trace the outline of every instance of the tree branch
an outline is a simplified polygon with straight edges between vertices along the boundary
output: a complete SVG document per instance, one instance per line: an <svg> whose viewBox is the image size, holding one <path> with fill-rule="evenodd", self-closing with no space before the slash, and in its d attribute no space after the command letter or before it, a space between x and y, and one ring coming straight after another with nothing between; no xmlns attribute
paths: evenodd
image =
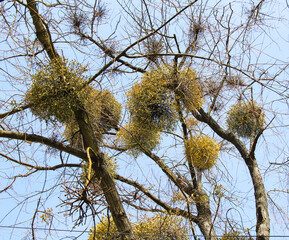
<svg viewBox="0 0 289 240"><path fill-rule="evenodd" d="M31 105L29 104L28 104L15 108L8 112L4 113L0 113L0 119L7 117L14 114L15 113L22 111L29 108Z"/></svg>
<svg viewBox="0 0 289 240"><path fill-rule="evenodd" d="M27 7L29 8L30 14L32 18L34 26L35 26L36 34L37 37L43 46L47 53L50 59L53 59L59 56L54 47L52 40L51 35L47 26L41 17L37 9L36 2L37 1L31 0L27 0Z"/></svg>
<svg viewBox="0 0 289 240"><path fill-rule="evenodd" d="M132 186L136 188L142 192L153 201L160 206L170 213L178 216L182 216L196 223L198 222L198 221L197 217L186 211L182 209L178 208L174 208L170 206L152 194L145 188L140 184L138 182L127 179L119 175L117 175L116 174L115 179L125 183Z"/></svg>
<svg viewBox="0 0 289 240"><path fill-rule="evenodd" d="M8 159L8 160L23 166L37 170L56 170L60 168L67 167L80 167L83 165L79 164L74 164L70 163L66 164L59 164L54 166L48 167L37 166L22 162L12 158L8 156L1 153L0 152L0 156L4 157L4 158Z"/></svg>
<svg viewBox="0 0 289 240"><path fill-rule="evenodd" d="M163 161L163 160L153 153L147 150L144 150L145 155L152 159L162 170L166 175L180 190L180 191L184 192L189 195L190 195L193 193L192 188L193 190L193 186L192 185L188 186L183 183L174 173Z"/></svg>
<svg viewBox="0 0 289 240"><path fill-rule="evenodd" d="M208 114L201 108L199 109L198 110L199 114L196 112L192 112L196 119L200 121L208 124L215 133L216 133L222 138L228 141L234 145L239 151L241 155L244 159L248 158L249 154L249 152L244 144L234 133L226 131Z"/></svg>
<svg viewBox="0 0 289 240"><path fill-rule="evenodd" d="M126 56L127 56L127 51L139 43L143 41L153 35L168 24L170 22L180 14L186 10L188 8L198 1L199 0L194 0L189 4L174 15L168 20L159 27L150 33L143 37L137 40L131 44L127 47L112 60L100 69L95 75L90 78L86 84L88 85L93 81L109 67L116 61L118 61L121 57Z"/></svg>
<svg viewBox="0 0 289 240"><path fill-rule="evenodd" d="M20 133L9 131L0 130L0 137L5 138L12 139L16 139L26 141L34 142L46 145L73 155L79 158L86 160L87 156L85 152L76 149L63 144L45 137L39 135L33 134L24 133Z"/></svg>

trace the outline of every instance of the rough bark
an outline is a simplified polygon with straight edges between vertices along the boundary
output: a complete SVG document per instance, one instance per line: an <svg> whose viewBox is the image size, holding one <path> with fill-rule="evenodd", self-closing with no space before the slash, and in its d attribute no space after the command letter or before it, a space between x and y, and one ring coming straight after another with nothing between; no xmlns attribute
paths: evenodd
<svg viewBox="0 0 289 240"><path fill-rule="evenodd" d="M97 141L94 135L93 131L86 113L81 107L75 113L75 117L79 127L82 135L85 148L91 148L92 150L90 154L92 161L92 167L94 171L96 177L100 184L102 190L111 212L114 221L122 237L130 239L134 239L133 231L121 201L114 182L113 178L107 168L105 162L104 154L100 152Z"/></svg>
<svg viewBox="0 0 289 240"><path fill-rule="evenodd" d="M84 141L84 145L86 149L88 148L92 149L91 158L93 162L92 166L96 176L100 183L100 185L110 209L114 221L118 229L121 234L121 239L135 239L131 226L124 209L115 185L115 183L105 164L105 161L103 153L101 153L98 147L98 143L95 137L91 126L89 120L87 116L84 108L80 104L78 109L74 113L82 135ZM36 31L36 36L43 46L49 57L51 61L52 60L60 56L59 55L54 47L49 30L47 26L44 22L40 16L36 5L36 1L32 0L27 0L27 6L29 9ZM129 237L123 237L127 235Z"/></svg>
<svg viewBox="0 0 289 240"><path fill-rule="evenodd" d="M51 39L51 34L50 36L49 30L46 26L38 12L36 4L36 1L32 0L27 0L27 5L29 9L31 17L32 17L33 23L35 27L36 35L39 41L40 41L48 55L50 59L53 59L59 56L55 49Z"/></svg>
<svg viewBox="0 0 289 240"><path fill-rule="evenodd" d="M255 199L256 211L257 221L256 230L257 240L268 240L270 235L270 222L268 209L267 196L260 171L257 162L255 158L253 157L254 158L249 158L245 159L247 166L249 170L252 181L253 182Z"/></svg>
<svg viewBox="0 0 289 240"><path fill-rule="evenodd" d="M258 240L265 240L269 239L270 233L270 221L268 209L267 197L262 177L256 160L253 152L249 152L246 147L243 143L236 135L231 132L226 131L210 116L202 109L198 109L200 114L193 112L194 116L200 121L207 123L219 136L233 144L238 150L245 162L248 168L252 181L254 187L254 191L256 210L256 234Z"/></svg>
<svg viewBox="0 0 289 240"><path fill-rule="evenodd" d="M200 184L194 194L194 198L196 202L196 206L198 214L197 217L197 224L203 235L206 240L213 240L217 239L215 231L213 226L212 219L209 196L208 196Z"/></svg>

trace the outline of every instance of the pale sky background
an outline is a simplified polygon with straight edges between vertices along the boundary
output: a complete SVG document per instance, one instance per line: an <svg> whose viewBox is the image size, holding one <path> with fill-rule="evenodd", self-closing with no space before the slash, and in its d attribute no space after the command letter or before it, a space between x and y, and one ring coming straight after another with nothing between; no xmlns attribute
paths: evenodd
<svg viewBox="0 0 289 240"><path fill-rule="evenodd" d="M0 194L0 204L1 208L0 219L0 240L15 239L32 239L28 229L24 229L31 226L30 220L39 199L39 195L35 195L31 199L27 200L31 193L39 192L61 182L61 176L58 171L45 173L38 173L28 178L18 179L10 191ZM279 112L278 119L272 123L272 127L280 124L286 124L283 128L265 131L264 135L259 142L256 154L264 179L266 190L283 189L288 190L288 165L282 169L277 165L270 166L269 162L284 162L289 155L288 142L288 127L289 121L287 104L278 102L279 97L270 92L264 92L264 97L266 120L270 120L274 114L272 110ZM221 154L218 167L224 170L223 163L232 177L228 187L232 184L245 198L240 200L241 207L237 210L230 211L235 217L239 215L243 221L244 227L253 227L255 216L255 206L251 179L243 162L227 154ZM267 62L266 55L289 63L289 39L288 20L281 22L277 18L288 17L289 9L282 0L267 5L264 9L269 8L269 13L276 14L276 20L271 22L278 30L267 31L268 35L258 39L264 52L259 62ZM166 180L155 167L151 160L144 157L134 160L129 160L125 154L118 157L119 173L127 176L131 172L132 179L136 179L142 183L148 180L158 183ZM48 237L44 238L48 232L41 229L35 230L37 239L87 239L87 234L80 234L88 225L90 219L83 225L78 226L74 230L79 232L69 232L72 226L71 221L60 214L55 216L51 228L62 229L68 231L51 231ZM41 209L53 208L53 212L59 212L63 209L54 207L60 203L58 190L41 194ZM7 99L13 94L20 94L24 88L21 82L17 85L10 85L5 78L0 77L0 88L1 98ZM289 232L282 223L283 219L278 214L271 211L271 235L285 235L289 236ZM38 150L34 156L36 161L48 160L50 166L52 165L50 156L43 147L39 148L39 144L30 144L25 144L27 152ZM0 179L18 174L18 170L13 168L5 159L0 158L2 165L0 172ZM66 47L61 49L59 44L55 46L62 51L66 58L89 62L93 60L80 55ZM289 195L275 193L271 196L276 199L285 213L289 213ZM112 17L119 9L113 1L107 1ZM129 84L114 77L112 82L116 89L120 86ZM171 155L176 157L183 153L182 148L170 150ZM0 69L12 71L4 61L0 61ZM0 180L0 190L7 186L10 181ZM104 27L100 28L100 32L109 35L107 31L109 24ZM47 228L38 218L36 226ZM285 72L278 77L286 80L289 75ZM5 41L0 43L2 51L6 48ZM164 144L169 146L170 140L164 137ZM19 227L14 229L6 227L12 225ZM213 169L211 175L218 173ZM99 67L93 61L92 66ZM283 95L289 96L288 90ZM122 35L120 27L118 35ZM122 99L120 91L118 99ZM0 113L4 112L0 105ZM59 153L56 153L56 163ZM276 211L270 205L269 209ZM112 22L118 20L116 16ZM254 227L251 232L254 236ZM226 180L223 184L226 188ZM93 68L91 74L95 73ZM283 238L271 238L275 239L285 239ZM259 1L251 1L256 3Z"/></svg>

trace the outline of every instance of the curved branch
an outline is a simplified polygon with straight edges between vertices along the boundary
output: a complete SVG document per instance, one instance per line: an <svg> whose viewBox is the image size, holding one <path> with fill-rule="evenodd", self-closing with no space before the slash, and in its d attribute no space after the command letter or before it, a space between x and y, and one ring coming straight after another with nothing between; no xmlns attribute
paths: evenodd
<svg viewBox="0 0 289 240"><path fill-rule="evenodd" d="M115 179L132 186L136 188L142 192L153 201L160 206L166 210L166 211L175 215L182 216L196 223L200 222L199 221L197 217L186 211L182 209L175 207L177 208L174 208L170 206L155 196L151 193L145 188L140 184L138 182L127 179L121 176L116 174Z"/></svg>
<svg viewBox="0 0 289 240"><path fill-rule="evenodd" d="M275 119L276 115L275 115L267 125L257 134L251 146L250 151L250 155L253 159L256 148L257 143L260 137L263 133L268 127L272 122Z"/></svg>
<svg viewBox="0 0 289 240"><path fill-rule="evenodd" d="M201 108L199 109L198 110L199 114L196 112L192 112L196 119L200 121L208 124L212 129L215 132L222 138L228 141L234 145L239 151L241 155L244 159L248 158L249 154L249 152L243 142L233 133L225 130L208 114Z"/></svg>
<svg viewBox="0 0 289 240"><path fill-rule="evenodd" d="M21 140L26 141L34 142L46 145L65 152L85 160L87 159L87 156L85 152L76 149L58 142L42 136L34 134L22 133L20 133L9 131L0 130L0 137L4 138Z"/></svg>
<svg viewBox="0 0 289 240"><path fill-rule="evenodd" d="M15 113L22 111L29 108L31 106L30 104L26 104L26 105L21 106L13 109L5 113L0 113L0 119L7 117L14 114Z"/></svg>
<svg viewBox="0 0 289 240"><path fill-rule="evenodd" d="M37 166L22 162L12 158L8 156L1 153L0 152L0 156L4 157L4 158L8 159L8 160L23 166L37 170L56 170L60 168L67 167L80 167L83 165L79 164L72 164L74 163L68 164L60 164L49 167L47 167Z"/></svg>

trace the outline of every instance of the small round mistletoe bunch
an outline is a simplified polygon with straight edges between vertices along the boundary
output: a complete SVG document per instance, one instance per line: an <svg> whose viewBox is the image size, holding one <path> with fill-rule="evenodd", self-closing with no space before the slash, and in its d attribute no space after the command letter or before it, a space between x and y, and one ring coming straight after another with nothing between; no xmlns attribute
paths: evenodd
<svg viewBox="0 0 289 240"><path fill-rule="evenodd" d="M205 135L206 136L200 135L196 135L198 136L193 136L185 142L185 152L188 159L192 161L193 166L197 167L202 170L204 170L209 169L215 165L219 154L220 149L220 145L213 139Z"/></svg>
<svg viewBox="0 0 289 240"><path fill-rule="evenodd" d="M252 134L256 134L262 131L265 121L265 117L262 108L254 101L252 102L242 102L232 106L228 113L227 120L227 124L229 131L231 131L235 133L241 137L247 138L251 138Z"/></svg>

